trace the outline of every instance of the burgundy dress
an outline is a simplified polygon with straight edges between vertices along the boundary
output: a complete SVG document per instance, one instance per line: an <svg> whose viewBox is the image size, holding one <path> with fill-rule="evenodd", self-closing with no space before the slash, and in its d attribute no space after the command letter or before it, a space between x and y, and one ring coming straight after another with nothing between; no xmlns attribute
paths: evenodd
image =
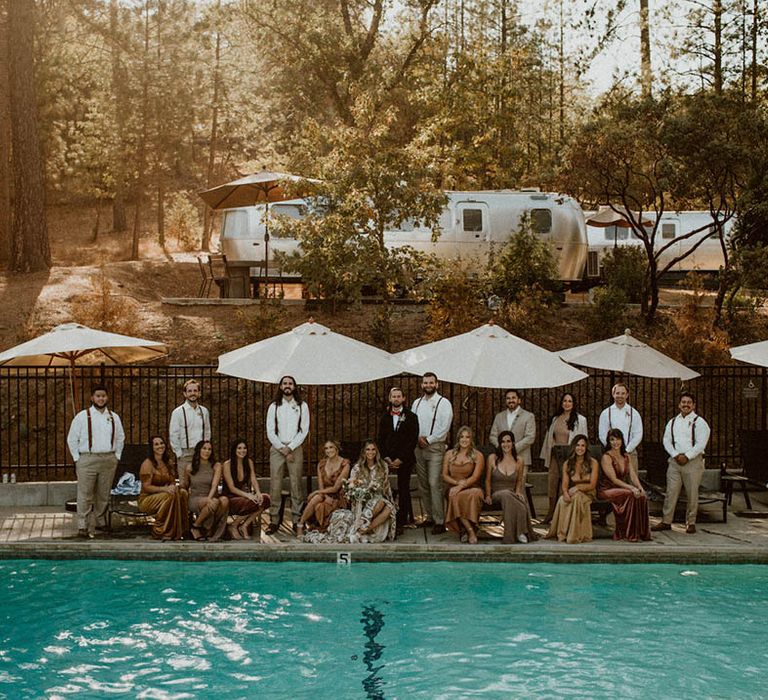
<svg viewBox="0 0 768 700"><path fill-rule="evenodd" d="M611 501L616 523L613 540L625 539L631 542L636 542L642 540L651 540L647 498L644 492L637 498L629 489L621 488L612 483L601 469L600 480L598 486L598 499ZM618 478L628 482L630 477L629 456L625 454L621 464L611 457L613 467Z"/></svg>

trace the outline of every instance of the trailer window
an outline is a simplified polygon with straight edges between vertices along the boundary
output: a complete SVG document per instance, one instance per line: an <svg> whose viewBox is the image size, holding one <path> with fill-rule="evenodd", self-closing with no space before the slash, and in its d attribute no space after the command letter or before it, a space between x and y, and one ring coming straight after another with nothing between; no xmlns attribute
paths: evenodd
<svg viewBox="0 0 768 700"><path fill-rule="evenodd" d="M629 237L629 229L627 228L615 226L609 226L604 229L605 233L604 234L605 240L609 241L622 240L627 240Z"/></svg>
<svg viewBox="0 0 768 700"><path fill-rule="evenodd" d="M670 240L675 238L676 232L676 225L673 223L662 223L661 228L662 239L666 240Z"/></svg>
<svg viewBox="0 0 768 700"><path fill-rule="evenodd" d="M530 218L531 228L534 233L541 234L545 234L551 232L552 228L552 212L548 209L532 209L530 212Z"/></svg>
<svg viewBox="0 0 768 700"><path fill-rule="evenodd" d="M248 234L248 219L247 212L238 210L236 211L229 211L225 213L222 228L222 238L245 238Z"/></svg>
<svg viewBox="0 0 768 700"><path fill-rule="evenodd" d="M292 219L298 220L304 217L307 212L307 207L303 205L289 204L274 204L270 206L270 214L277 217L286 217Z"/></svg>
<svg viewBox="0 0 768 700"><path fill-rule="evenodd" d="M463 211L463 230L466 232L483 232L483 218L481 209L465 209Z"/></svg>

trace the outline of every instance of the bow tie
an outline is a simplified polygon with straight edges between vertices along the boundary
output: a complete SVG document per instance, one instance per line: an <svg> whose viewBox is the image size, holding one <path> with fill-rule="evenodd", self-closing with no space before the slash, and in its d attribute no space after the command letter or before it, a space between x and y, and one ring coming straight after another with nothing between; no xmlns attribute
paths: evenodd
<svg viewBox="0 0 768 700"><path fill-rule="evenodd" d="M390 415L394 416L398 416L401 414L402 410L403 409L390 409Z"/></svg>

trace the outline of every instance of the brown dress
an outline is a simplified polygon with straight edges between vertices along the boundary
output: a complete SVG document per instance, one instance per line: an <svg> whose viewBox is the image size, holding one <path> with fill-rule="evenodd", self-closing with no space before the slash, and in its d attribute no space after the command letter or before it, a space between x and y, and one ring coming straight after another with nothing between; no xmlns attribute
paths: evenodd
<svg viewBox="0 0 768 700"><path fill-rule="evenodd" d="M320 531L325 532L328 526L332 513L339 508L347 508L348 504L342 487L337 493L329 494L325 494L324 499L320 503L316 505L314 515L317 522L317 527ZM349 468L349 460L342 458L339 468L329 476L325 470L327 460L322 460L318 465L318 487L321 483L325 484L324 488L334 485L345 468Z"/></svg>
<svg viewBox="0 0 768 700"><path fill-rule="evenodd" d="M595 497L595 490L583 491L579 490L571 498L570 502L567 502L562 494L557 503L553 516L550 528L546 536L547 539L556 539L572 544L591 541L593 534L591 512L591 504ZM573 486L590 482L591 474L591 459L581 465L580 470L569 476L569 483Z"/></svg>
<svg viewBox="0 0 768 700"><path fill-rule="evenodd" d="M506 544L514 544L519 542L519 535L525 534L529 542L536 540L536 534L532 527L526 499L515 492L515 488L517 480L517 470L510 475L501 471L494 462L491 474L491 496L493 503L499 506L503 512L504 533L502 541Z"/></svg>
<svg viewBox="0 0 768 700"><path fill-rule="evenodd" d="M452 487L448 486L446 490L448 505L445 516L445 527L457 533L461 532L460 518L464 518L470 521L473 525L477 524L482 507L484 495L482 489L477 486L467 487L454 496L447 495ZM468 462L461 464L451 461L448 470L449 476L455 480L470 479L475 469L475 462Z"/></svg>
<svg viewBox="0 0 768 700"><path fill-rule="evenodd" d="M226 478L223 481L223 494L228 496L230 505L230 515L248 515L259 511L268 509L270 504L270 497L266 494L262 494L262 501L260 505L250 499L230 491L227 485ZM242 478L239 478L237 464L233 465L230 463L232 481L235 488L248 493L251 489L251 476L252 464L249 458L247 468L245 464L244 466Z"/></svg>
<svg viewBox="0 0 768 700"><path fill-rule="evenodd" d="M598 495L600 499L612 501L615 523L614 540L626 539L631 542L651 539L647 497L643 492L638 498L629 490L615 485L602 471L598 487ZM629 456L625 455L620 464L610 455L617 478L628 481L630 475Z"/></svg>
<svg viewBox="0 0 768 700"><path fill-rule="evenodd" d="M188 491L178 487L175 493L162 492L156 493L145 493L143 486L138 501L139 510L153 516L155 520L152 530L153 537L157 539L170 539L177 540L182 538L189 528ZM154 467L151 480L152 485L161 487L175 484L176 476L167 469Z"/></svg>

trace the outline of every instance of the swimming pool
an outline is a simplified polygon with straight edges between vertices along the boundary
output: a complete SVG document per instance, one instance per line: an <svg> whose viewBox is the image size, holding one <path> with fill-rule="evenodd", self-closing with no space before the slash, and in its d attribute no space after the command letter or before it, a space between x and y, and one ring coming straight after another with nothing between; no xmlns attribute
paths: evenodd
<svg viewBox="0 0 768 700"><path fill-rule="evenodd" d="M765 637L768 591L768 567L750 566L458 564L454 563L354 564L350 567L307 563L63 561L0 561L0 612L3 625L0 649L0 694L7 698L126 697L163 698L249 698L277 692L276 697L338 698L603 697L701 698L706 697L754 698L765 693L768 653Z"/></svg>

